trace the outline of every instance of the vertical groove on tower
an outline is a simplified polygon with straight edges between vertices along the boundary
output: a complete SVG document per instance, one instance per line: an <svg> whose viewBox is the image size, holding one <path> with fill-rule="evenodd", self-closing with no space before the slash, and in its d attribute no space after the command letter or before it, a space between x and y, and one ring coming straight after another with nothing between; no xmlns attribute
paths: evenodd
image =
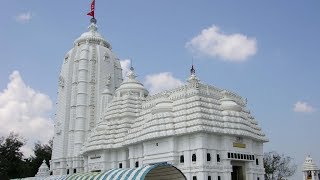
<svg viewBox="0 0 320 180"><path fill-rule="evenodd" d="M95 123L95 94L96 88L95 90L96 82L96 78L95 71L96 73L96 68L97 54L96 56L97 52L96 45L93 45L92 48L92 57L90 61L91 63L91 77L90 81L91 87L90 101L89 105L90 109L90 118L88 131L89 131L94 127Z"/></svg>
<svg viewBox="0 0 320 180"><path fill-rule="evenodd" d="M79 154L81 147L84 142L85 132L85 124L87 117L87 99L88 93L87 95L88 83L88 64L89 48L88 41L83 47L81 50L80 55L78 73L78 88L76 98L76 116L75 129L74 150L74 154L77 155Z"/></svg>

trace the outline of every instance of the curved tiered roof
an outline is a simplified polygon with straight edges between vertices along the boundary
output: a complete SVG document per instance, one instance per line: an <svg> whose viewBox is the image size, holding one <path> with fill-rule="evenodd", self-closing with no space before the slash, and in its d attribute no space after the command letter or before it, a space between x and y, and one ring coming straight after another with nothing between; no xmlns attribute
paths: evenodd
<svg viewBox="0 0 320 180"><path fill-rule="evenodd" d="M310 156L307 156L303 165L303 171L315 171L319 170L319 169L316 164L315 164Z"/></svg>
<svg viewBox="0 0 320 180"><path fill-rule="evenodd" d="M191 74L187 84L177 88L157 94L145 97L137 95L134 91L138 89L144 91L143 84L139 84L124 82L116 91L116 93L111 103L105 112L105 118L103 122L98 124L84 145L83 152L105 149L122 147L126 145L138 143L147 140L164 137L187 134L198 132L203 132L223 135L224 134L243 137L247 137L262 142L267 142L268 140L255 119L246 108L246 101L242 98L234 93L201 83L196 77L195 74ZM124 90L127 93L117 93Z"/></svg>
<svg viewBox="0 0 320 180"><path fill-rule="evenodd" d="M118 148L123 146L126 139L127 133L131 127L134 122L134 120L138 117L142 107L142 104L148 94L148 92L140 82L136 80L136 76L132 67L126 79L115 92L115 96L113 98L111 102L105 111L104 116L104 120L98 124L93 130L85 144L82 150L84 153L89 151L103 149Z"/></svg>
<svg viewBox="0 0 320 180"><path fill-rule="evenodd" d="M125 144L130 144L140 142L145 140L169 136L187 134L197 132L204 132L220 134L225 134L248 137L263 142L267 141L265 134L261 132L261 128L257 126L257 121L253 118L249 111L245 109L245 103L243 99L232 93L218 89L214 87L200 83L194 84L190 83L179 88L152 96L147 97L146 101L143 105L140 115L130 129ZM172 106L171 110L158 112L152 110L156 109L158 103L165 99L170 99L172 102ZM235 104L228 104L229 108L225 108L221 101L227 99Z"/></svg>

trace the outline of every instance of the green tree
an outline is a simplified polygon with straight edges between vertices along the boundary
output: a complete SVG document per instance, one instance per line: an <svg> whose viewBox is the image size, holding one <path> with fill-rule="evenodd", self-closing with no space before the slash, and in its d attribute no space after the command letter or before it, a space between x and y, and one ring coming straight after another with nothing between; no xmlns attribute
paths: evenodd
<svg viewBox="0 0 320 180"><path fill-rule="evenodd" d="M50 140L48 144L41 144L40 142L36 142L35 145L33 149L34 153L34 156L32 156L27 160L29 161L28 164L31 170L29 175L27 176L35 176L38 170L38 169L42 163L43 160L45 160L47 165L49 166L49 160L51 159L52 149L52 140Z"/></svg>
<svg viewBox="0 0 320 180"><path fill-rule="evenodd" d="M23 160L23 155L20 149L25 143L25 140L19 136L19 135L12 132L6 137L1 137L0 140L0 179L18 178L23 177L25 171L23 167L24 167L25 163Z"/></svg>
<svg viewBox="0 0 320 180"><path fill-rule="evenodd" d="M273 151L272 152L268 152L264 154L264 159L263 159L266 176L266 180L278 180L292 176L295 172L297 168L297 166L292 162L293 158L283 155L284 154L280 155L277 152Z"/></svg>

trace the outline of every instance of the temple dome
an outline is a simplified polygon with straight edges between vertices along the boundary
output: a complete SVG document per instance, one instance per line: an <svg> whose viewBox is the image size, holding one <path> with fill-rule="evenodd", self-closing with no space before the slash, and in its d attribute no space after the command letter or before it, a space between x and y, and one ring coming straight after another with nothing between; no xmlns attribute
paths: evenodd
<svg viewBox="0 0 320 180"><path fill-rule="evenodd" d="M316 164L315 164L310 156L307 156L303 165L303 171L308 171L319 170Z"/></svg>
<svg viewBox="0 0 320 180"><path fill-rule="evenodd" d="M227 96L228 93L224 90L223 92L222 90L222 94L225 96L221 99L220 98L221 108L222 110L233 111L238 111L238 112L242 111L242 107L236 102L231 98Z"/></svg>
<svg viewBox="0 0 320 180"><path fill-rule="evenodd" d="M163 97L159 98L159 100L156 104L152 111L153 113L166 112L172 112L173 104L172 100L169 99L169 94L165 93L164 93Z"/></svg>
<svg viewBox="0 0 320 180"><path fill-rule="evenodd" d="M111 49L111 45L107 42L101 34L97 32L98 27L97 26L95 22L91 22L90 26L87 28L90 30L84 33L78 38L76 39L74 43L77 45L78 44L84 43L88 41L89 42L94 42L98 44L101 44L105 46L110 49Z"/></svg>
<svg viewBox="0 0 320 180"><path fill-rule="evenodd" d="M241 111L242 108L234 101L232 99L224 97L225 98L223 98L219 101L221 101L221 106L222 110L237 111Z"/></svg>
<svg viewBox="0 0 320 180"><path fill-rule="evenodd" d="M146 96L148 95L148 91L145 88L142 83L141 83L135 78L137 77L134 72L134 70L131 66L129 73L127 74L127 78L120 86L116 91L116 94L120 94L121 97L123 94L132 93L143 93L140 95Z"/></svg>

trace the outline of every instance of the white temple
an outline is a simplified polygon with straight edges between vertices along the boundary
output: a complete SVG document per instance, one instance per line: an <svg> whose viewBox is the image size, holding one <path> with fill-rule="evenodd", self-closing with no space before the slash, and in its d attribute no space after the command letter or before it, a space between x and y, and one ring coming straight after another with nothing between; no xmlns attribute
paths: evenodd
<svg viewBox="0 0 320 180"><path fill-rule="evenodd" d="M307 156L305 161L303 165L303 180L319 180L320 178L320 170L317 166L313 161L311 157L309 156Z"/></svg>
<svg viewBox="0 0 320 180"><path fill-rule="evenodd" d="M67 53L63 62L59 79L58 95L52 158L50 168L53 175L63 175L81 172L98 172L116 168L135 168L161 162L166 162L176 167L190 180L264 180L263 155L263 143L268 141L258 124L246 107L246 100L235 93L202 83L196 76L194 68L191 69L191 75L183 86L153 95L149 95L143 84L137 81L133 67L123 82L122 71L119 60L111 50L111 46L97 31L96 20L92 19L88 32L83 33L79 38L75 40L73 48Z"/></svg>

